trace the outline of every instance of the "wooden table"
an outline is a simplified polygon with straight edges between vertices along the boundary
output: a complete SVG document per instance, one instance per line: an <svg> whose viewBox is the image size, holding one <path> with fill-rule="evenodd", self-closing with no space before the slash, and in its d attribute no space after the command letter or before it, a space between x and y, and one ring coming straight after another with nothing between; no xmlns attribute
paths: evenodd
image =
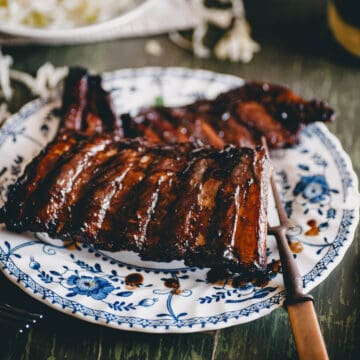
<svg viewBox="0 0 360 360"><path fill-rule="evenodd" d="M163 55L158 57L147 54L144 49L146 39L125 40L81 46L8 48L4 51L13 55L16 68L33 72L47 60L58 66L79 64L98 71L131 67L154 66L183 66L193 68L201 68L238 75L248 79L264 80L288 85L306 98L326 98L338 113L337 122L331 126L331 131L338 136L347 152L351 155L355 169L359 174L360 164L360 72L359 61L349 58L333 44L326 29L324 1L318 1L305 9L300 1L291 1L289 6L284 8L285 1L273 1L260 15L255 10L260 1L249 2L248 14L255 28L254 36L262 46L262 50L249 65L235 64L213 60L200 60L173 45L165 35L157 38L163 48ZM281 308L258 320L247 324L213 332L178 335L153 335L118 331L86 323L58 313L24 295L15 285L11 284L1 274L0 279L1 298L19 306L30 307L46 315L46 320L22 336L9 329L2 329L0 336L0 359L89 359L281 359L293 359L297 357L291 334L286 311ZM357 359L360 352L360 259L359 233L342 262L323 283L312 292L316 300L315 306L331 359ZM23 89L19 86L14 103L16 107L30 97Z"/></svg>

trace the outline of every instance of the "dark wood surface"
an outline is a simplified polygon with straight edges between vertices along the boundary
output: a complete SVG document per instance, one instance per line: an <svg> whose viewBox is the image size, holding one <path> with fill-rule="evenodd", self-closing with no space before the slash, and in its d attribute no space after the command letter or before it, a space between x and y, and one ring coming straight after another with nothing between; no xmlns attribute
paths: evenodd
<svg viewBox="0 0 360 360"><path fill-rule="evenodd" d="M333 43L326 28L324 1L319 1L304 10L304 2L294 1L275 1L259 14L257 8L261 1L248 2L248 13L254 28L254 36L262 46L261 52L247 65L196 59L189 53L178 48L164 36L157 38L164 50L163 56L158 57L147 54L144 49L146 39L125 40L80 46L7 48L3 52L13 54L16 67L32 73L47 60L58 66L80 64L97 71L110 70L128 67L157 66L183 66L193 68L201 68L238 75L247 79L264 80L288 85L306 98L314 97L327 99L337 112L337 121L330 130L338 136L347 152L351 155L356 172L360 171L360 69L358 60L350 58ZM45 313L46 319L39 325L21 336L11 329L0 329L0 359L49 359L201 359L296 359L296 352L292 338L286 311L281 308L262 318L253 322L219 331L180 335L154 335L118 331L89 324L58 313L36 302L0 275L0 299ZM313 291L316 309L331 359L358 359L360 352L360 260L359 233L356 237L342 262L321 285ZM14 109L29 98L29 94L19 85L13 105Z"/></svg>

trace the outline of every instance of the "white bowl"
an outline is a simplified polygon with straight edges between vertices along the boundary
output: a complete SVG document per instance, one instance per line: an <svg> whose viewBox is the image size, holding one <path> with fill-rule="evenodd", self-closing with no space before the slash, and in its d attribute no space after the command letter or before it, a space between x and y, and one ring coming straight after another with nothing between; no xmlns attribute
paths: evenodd
<svg viewBox="0 0 360 360"><path fill-rule="evenodd" d="M63 29L58 29L36 28L15 24L0 23L0 32L14 36L28 38L37 43L68 44L72 44L98 41L103 40L108 40L116 38L125 26L132 22L138 17L140 18L145 11L153 5L154 0L134 0L132 8L128 11L123 13L112 19L86 26Z"/></svg>

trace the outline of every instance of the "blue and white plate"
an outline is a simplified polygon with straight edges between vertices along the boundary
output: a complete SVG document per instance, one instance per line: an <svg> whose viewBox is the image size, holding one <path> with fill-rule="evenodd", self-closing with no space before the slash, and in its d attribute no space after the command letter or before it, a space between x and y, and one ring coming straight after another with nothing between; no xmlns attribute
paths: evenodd
<svg viewBox="0 0 360 360"><path fill-rule="evenodd" d="M234 287L229 283L206 283L207 270L184 266L183 262L161 263L141 261L136 254L126 252L112 253L104 252L72 242L50 241L44 242L32 234L13 234L0 225L0 261L3 273L25 292L55 309L84 320L119 329L147 332L190 332L218 329L255 320L278 308L284 302L284 287L281 273L276 274L263 288L252 285ZM302 132L299 145L292 149L278 151L273 154L276 171L276 179L288 214L299 226L292 235L291 247L303 278L304 288L309 291L322 282L340 262L353 239L358 217L359 198L358 183L349 158L344 152L338 140L321 124L314 124ZM186 104L203 97L212 98L222 91L243 84L241 78L204 71L179 68L142 68L116 71L104 74L105 87L111 91L118 114L144 105L159 104L173 105ZM17 178L25 166L55 134L59 118L53 110L59 107L59 98L48 100L36 100L26 105L0 129L0 207L5 199L7 186ZM269 236L268 247L268 263L279 260L275 240Z"/></svg>

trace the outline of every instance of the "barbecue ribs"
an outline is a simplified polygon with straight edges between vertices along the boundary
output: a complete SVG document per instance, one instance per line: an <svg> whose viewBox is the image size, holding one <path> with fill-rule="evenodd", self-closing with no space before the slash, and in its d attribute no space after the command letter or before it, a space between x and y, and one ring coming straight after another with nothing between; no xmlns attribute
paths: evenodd
<svg viewBox="0 0 360 360"><path fill-rule="evenodd" d="M125 114L121 116L124 135L126 137L133 137L144 136L158 142L174 143L191 141L195 141L218 148L222 148L227 144L254 148L262 143L260 138L264 135L270 148L282 148L292 146L297 143L300 131L305 126L316 121L328 122L334 120L334 111L323 101L306 101L285 87L257 82L249 82L240 87L221 94L213 100L201 100L189 105L181 107L156 107L144 108L136 115Z"/></svg>
<svg viewBox="0 0 360 360"><path fill-rule="evenodd" d="M243 273L265 272L266 268L267 196L270 165L264 150L258 146L261 136L265 136L272 149L296 144L301 128L311 122L333 120L334 112L323 102L307 102L284 87L259 83L247 83L243 86L220 95L214 100L201 100L184 107L153 107L142 109L134 116L126 114L119 119L113 110L109 94L101 88L101 77L90 75L82 68L71 69L65 84L63 99L62 116L57 136L26 168L22 176L9 188L7 201L0 211L0 220L12 231L45 232L54 238L71 239L92 244L97 248L113 251L130 250L137 252L142 259L160 261L183 260L188 266L224 267Z"/></svg>
<svg viewBox="0 0 360 360"><path fill-rule="evenodd" d="M58 131L73 130L86 135L109 132L125 138L146 137L154 142L171 144L189 142L221 148L228 144L254 148L261 144L261 137L265 136L269 148L282 148L295 145L298 141L299 133L304 126L317 121L328 122L334 120L335 116L334 112L325 101L306 101L285 87L258 82L247 82L242 86L223 93L213 100L200 100L190 105L179 107L151 107L140 109L136 115L123 114L119 120L113 110L109 95L101 86L101 80L99 76L91 75L81 68L72 68L65 84L63 100L62 120Z"/></svg>
<svg viewBox="0 0 360 360"><path fill-rule="evenodd" d="M121 137L123 134L120 120L115 114L109 93L104 90L101 83L101 77L98 75L90 75L84 68L71 68L65 82L62 102L61 121L59 127L59 133L69 130L72 130L82 134L90 136L96 133L103 133L108 132Z"/></svg>
<svg viewBox="0 0 360 360"><path fill-rule="evenodd" d="M187 265L210 266L226 266L237 271L264 271L266 264L266 234L267 182L269 165L263 149L236 148L230 145L219 151L208 147L199 148L189 143L169 146L152 144L144 140L115 140L113 135L99 134L89 137L70 132L64 132L51 143L32 161L16 184L10 187L7 202L2 211L2 219L9 230L17 231L47 232L52 238L71 239L94 244L97 248L114 251L127 249L135 251L144 259L161 261L184 260Z"/></svg>

